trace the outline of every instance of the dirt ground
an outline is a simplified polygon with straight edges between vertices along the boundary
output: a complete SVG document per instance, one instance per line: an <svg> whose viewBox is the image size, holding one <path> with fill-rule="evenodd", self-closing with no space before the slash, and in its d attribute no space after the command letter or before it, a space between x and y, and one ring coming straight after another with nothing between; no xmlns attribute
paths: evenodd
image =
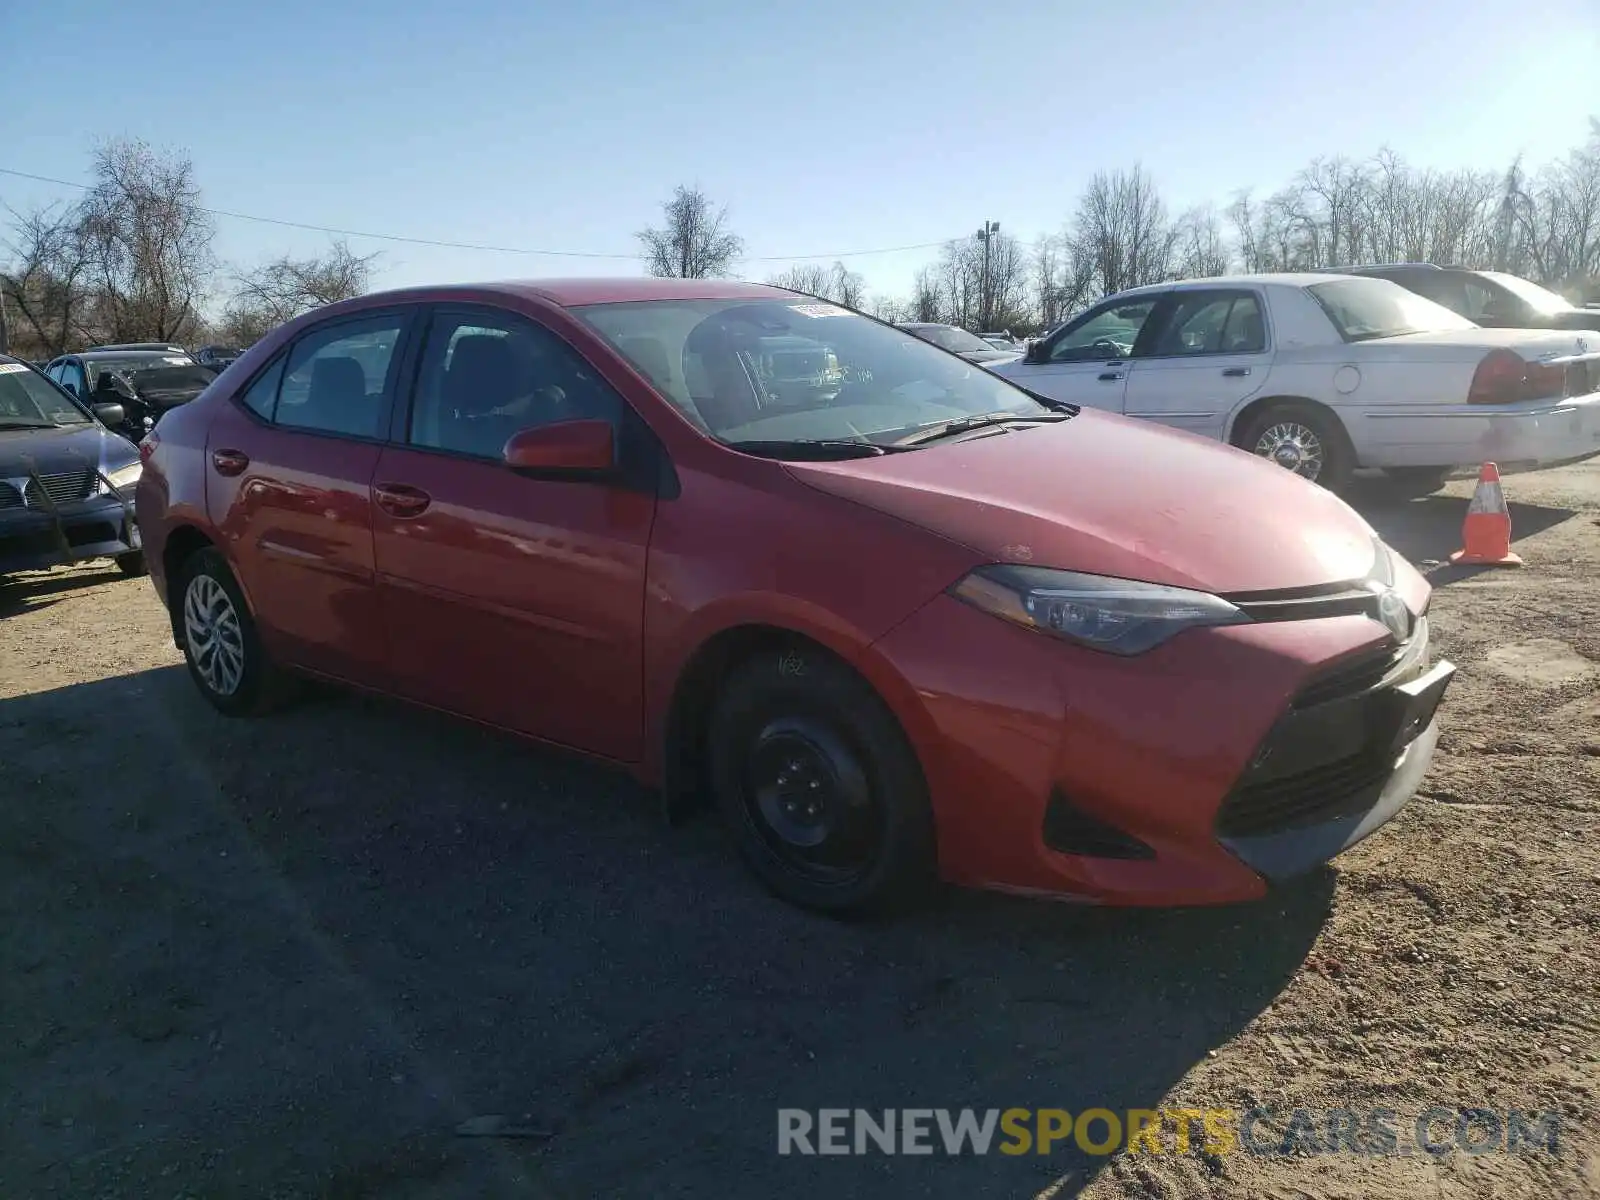
<svg viewBox="0 0 1600 1200"><path fill-rule="evenodd" d="M1436 579L1435 642L1461 669L1446 704L1442 752L1419 797L1394 823L1321 873L1248 908L1130 913L954 893L927 914L883 924L835 924L772 901L742 874L710 819L666 832L651 798L616 776L447 719L352 695L324 695L264 721L226 721L203 705L183 671L150 586L93 566L0 584L0 1196L173 1197L1028 1197L1570 1197L1600 1194L1600 987L1600 463L1506 479L1523 570L1463 575L1437 565L1457 543L1469 482L1419 502L1357 497L1370 522ZM776 1108L1392 1108L1409 1121L1431 1105L1560 1110L1560 1153L1090 1156L1071 1146L1044 1157L778 1157ZM460 1137L462 1122L502 1116L521 1137Z"/></svg>

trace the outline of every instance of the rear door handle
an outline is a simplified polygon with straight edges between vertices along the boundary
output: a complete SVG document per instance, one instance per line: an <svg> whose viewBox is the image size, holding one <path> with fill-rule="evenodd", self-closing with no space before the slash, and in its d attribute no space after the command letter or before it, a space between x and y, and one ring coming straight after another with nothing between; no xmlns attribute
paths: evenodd
<svg viewBox="0 0 1600 1200"><path fill-rule="evenodd" d="M1225 377L1244 377L1249 376L1251 372L1251 368L1247 367L1230 367L1222 370L1221 374Z"/></svg>
<svg viewBox="0 0 1600 1200"><path fill-rule="evenodd" d="M1099 381L1118 381L1124 379L1124 373L1120 371L1108 371L1101 374L1097 377Z"/></svg>
<svg viewBox="0 0 1600 1200"><path fill-rule="evenodd" d="M214 470L220 475L230 477L240 475L249 466L249 457L242 452L232 449L220 449L213 452L212 459Z"/></svg>
<svg viewBox="0 0 1600 1200"><path fill-rule="evenodd" d="M392 516L402 519L419 516L430 506L431 498L426 492L412 486L398 483L374 484L372 490L376 504Z"/></svg>

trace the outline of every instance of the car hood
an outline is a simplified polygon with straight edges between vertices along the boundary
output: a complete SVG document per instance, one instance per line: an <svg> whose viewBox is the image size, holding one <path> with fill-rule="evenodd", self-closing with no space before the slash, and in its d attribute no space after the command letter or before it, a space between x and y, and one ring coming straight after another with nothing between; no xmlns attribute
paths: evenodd
<svg viewBox="0 0 1600 1200"><path fill-rule="evenodd" d="M1366 577L1374 565L1374 531L1338 497L1261 458L1204 439L1141 422L1086 410L1071 420L931 446L911 452L829 463L786 463L792 475L815 488L874 508L963 544L990 561L1069 569L1222 593L1298 588Z"/></svg>
<svg viewBox="0 0 1600 1200"><path fill-rule="evenodd" d="M91 468L104 472L122 468L140 460L138 451L131 443L95 423L48 429L13 429L0 426L0 479L26 478L31 470L42 475Z"/></svg>

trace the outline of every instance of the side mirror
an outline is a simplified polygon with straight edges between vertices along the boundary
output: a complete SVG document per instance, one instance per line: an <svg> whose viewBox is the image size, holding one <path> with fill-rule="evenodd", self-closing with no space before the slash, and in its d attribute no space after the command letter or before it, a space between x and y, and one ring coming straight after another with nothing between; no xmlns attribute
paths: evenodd
<svg viewBox="0 0 1600 1200"><path fill-rule="evenodd" d="M1046 361L1045 343L1041 341L1035 341L1027 346L1023 358L1025 362L1032 364L1038 364Z"/></svg>
<svg viewBox="0 0 1600 1200"><path fill-rule="evenodd" d="M508 439L503 450L504 463L513 470L537 473L548 472L599 473L610 471L616 464L616 450L614 430L610 422L596 419L577 419L521 430Z"/></svg>
<svg viewBox="0 0 1600 1200"><path fill-rule="evenodd" d="M116 427L122 425L126 418L125 408L118 402L97 402L92 405L92 410L99 421L109 427Z"/></svg>

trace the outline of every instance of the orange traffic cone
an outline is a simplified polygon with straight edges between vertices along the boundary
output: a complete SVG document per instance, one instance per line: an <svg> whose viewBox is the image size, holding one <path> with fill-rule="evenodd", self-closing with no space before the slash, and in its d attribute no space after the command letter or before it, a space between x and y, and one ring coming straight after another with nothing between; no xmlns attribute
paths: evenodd
<svg viewBox="0 0 1600 1200"><path fill-rule="evenodd" d="M1511 529L1510 513L1502 491L1497 464L1487 461L1481 467L1478 481L1463 524L1463 548L1451 555L1450 563L1462 565L1484 565L1521 566L1523 560L1510 549Z"/></svg>

